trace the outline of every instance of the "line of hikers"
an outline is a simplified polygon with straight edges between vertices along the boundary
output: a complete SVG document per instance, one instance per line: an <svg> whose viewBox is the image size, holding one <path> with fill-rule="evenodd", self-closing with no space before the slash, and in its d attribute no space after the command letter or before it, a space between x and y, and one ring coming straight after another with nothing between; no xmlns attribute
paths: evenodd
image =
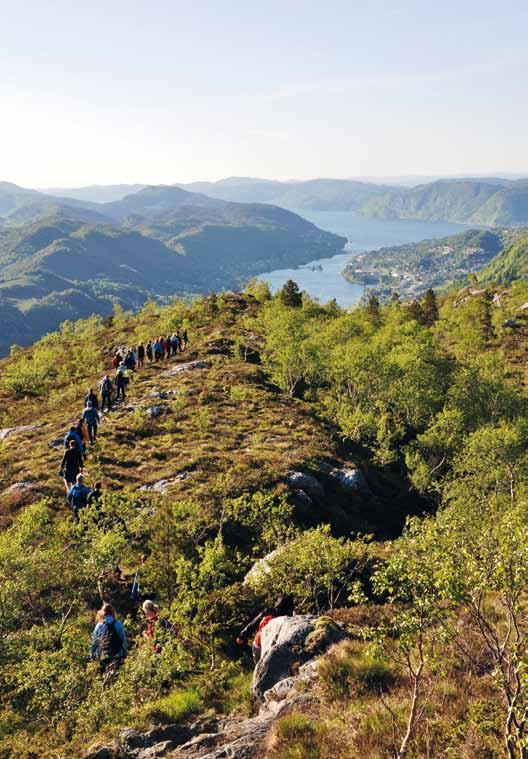
<svg viewBox="0 0 528 759"><path fill-rule="evenodd" d="M145 355L150 363L160 361L164 358L169 358L185 350L189 342L187 328L181 334L177 331L167 338L161 337L154 341L149 341L146 346L141 343L134 349L129 349L115 353L111 366L116 370L114 380L106 373L98 385L100 396L91 387L85 398L85 407L79 420L71 426L64 439L64 454L61 462L59 475L63 478L68 500L76 517L79 510L87 504L86 488L83 478L84 461L87 457L88 444L95 445L101 419L100 414L111 410L113 400L125 400L127 388L131 381L133 372L144 365Z"/></svg>
<svg viewBox="0 0 528 759"><path fill-rule="evenodd" d="M112 368L116 370L122 365L128 370L133 371L143 366L146 359L150 364L154 362L158 363L164 359L168 359L184 351L189 344L188 331L186 328L181 334L178 330L168 337L161 336L146 343L140 342L137 347L128 349L123 351L117 351L112 360Z"/></svg>

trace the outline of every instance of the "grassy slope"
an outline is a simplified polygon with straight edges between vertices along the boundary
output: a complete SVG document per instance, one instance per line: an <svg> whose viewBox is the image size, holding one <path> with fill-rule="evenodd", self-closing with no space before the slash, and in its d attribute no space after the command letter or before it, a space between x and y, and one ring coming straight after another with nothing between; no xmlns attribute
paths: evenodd
<svg viewBox="0 0 528 759"><path fill-rule="evenodd" d="M225 473L230 475L230 492L234 493L274 485L292 465L301 466L311 460L336 456L336 449L328 430L311 415L307 406L278 394L267 387L257 366L222 355L208 355L208 342L226 337L250 337L227 309L222 316L199 328L190 329L192 344L182 356L171 360L171 365L200 358L210 361L210 368L168 377L162 376L170 365L147 367L134 378L126 407L140 404L143 410L120 409L104 416L99 444L88 460L87 471L89 479L102 477L108 489L135 488L186 471L190 476L175 486L178 496L194 496L207 500L213 481ZM0 450L3 461L0 489L3 493L14 482L33 482L40 493L53 498L54 507L60 512L67 512L62 497L63 489L58 470L62 449L49 449L48 442L64 434L72 420L80 413L88 387L96 385L103 373L91 374L88 366L77 381L58 387L45 399L0 397L2 427L38 424L38 430L13 434ZM156 335L156 325L141 321L124 329L107 329L101 348L136 342L139 336ZM172 412L161 419L149 420L144 409L157 403L170 407ZM10 494L0 496L0 507L5 517L17 504ZM161 401L149 396L152 392L175 390L182 394ZM104 361L108 368L112 358L109 351Z"/></svg>

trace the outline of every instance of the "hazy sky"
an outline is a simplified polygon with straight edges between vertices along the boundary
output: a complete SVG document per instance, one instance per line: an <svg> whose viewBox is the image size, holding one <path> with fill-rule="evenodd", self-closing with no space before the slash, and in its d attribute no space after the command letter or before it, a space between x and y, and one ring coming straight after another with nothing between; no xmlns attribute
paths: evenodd
<svg viewBox="0 0 528 759"><path fill-rule="evenodd" d="M0 0L0 178L27 186L48 186L124 182L170 182L238 175L290 178L294 177L423 174L528 173L528 2L524 0L368 0L335 0L329 3L239 0L221 2L166 0L26 0L19 2Z"/></svg>

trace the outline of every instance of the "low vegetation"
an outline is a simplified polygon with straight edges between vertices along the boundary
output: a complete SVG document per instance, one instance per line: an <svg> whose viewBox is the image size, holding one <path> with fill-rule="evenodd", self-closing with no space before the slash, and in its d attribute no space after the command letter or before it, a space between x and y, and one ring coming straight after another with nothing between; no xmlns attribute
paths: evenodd
<svg viewBox="0 0 528 759"><path fill-rule="evenodd" d="M277 723L269 745L269 757L316 758L343 756L520 759L525 752L528 693L524 675L526 644L528 428L526 424L526 329L505 326L528 298L528 287L519 281L497 300L467 290L415 305L370 303L347 314L332 304L323 307L291 288L272 299L265 286L251 282L245 294L212 296L187 304L177 300L163 308L149 302L137 315L117 310L111 318L67 324L27 350L16 350L1 365L2 428L0 498L3 531L0 536L0 757L79 757L89 743L126 725L186 720L209 711L248 713L249 656L234 645L236 634L260 604L274 600L279 588L293 595L298 611L328 614L346 626L351 636L320 663L319 703L303 714L291 713ZM105 491L99 515L85 509L77 523L70 517L57 471L60 448L49 447L79 412L86 392L109 366L114 349L178 329L189 328L190 344L184 357L138 371L126 402L105 418L97 446L88 454L88 478L102 479ZM94 612L103 599L114 602L131 641L131 652L110 688L103 689L97 667L87 660ZM334 472L348 462L359 466L365 480L363 493L299 503L287 484L289 472ZM144 624L130 591L135 576L144 596L155 598L178 631L157 653L141 635ZM171 373L174 366L197 359L203 367ZM155 403L165 409L156 419L145 413ZM266 571L254 571L265 556Z"/></svg>

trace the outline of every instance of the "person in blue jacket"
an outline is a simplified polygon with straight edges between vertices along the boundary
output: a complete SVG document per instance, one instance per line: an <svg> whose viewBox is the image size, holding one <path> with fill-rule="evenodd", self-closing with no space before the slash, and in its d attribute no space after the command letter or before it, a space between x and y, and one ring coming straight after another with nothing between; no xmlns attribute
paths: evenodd
<svg viewBox="0 0 528 759"><path fill-rule="evenodd" d="M78 512L87 505L88 496L90 495L91 489L84 484L84 477L82 474L78 474L76 478L76 482L67 494L67 499L72 509L74 518L78 520Z"/></svg>
<svg viewBox="0 0 528 759"><path fill-rule="evenodd" d="M95 443L97 438L97 431L100 420L99 414L97 410L90 401L88 401L82 417L87 426L89 436L91 445Z"/></svg>
<svg viewBox="0 0 528 759"><path fill-rule="evenodd" d="M120 666L128 652L128 645L125 631L121 622L117 620L115 611L112 605L105 602L98 612L96 618L97 622L92 634L90 655L92 659L98 661L102 672L104 672L110 667L114 669Z"/></svg>
<svg viewBox="0 0 528 759"><path fill-rule="evenodd" d="M84 456L84 448L80 437L75 426L71 426L69 432L65 435L64 442L64 448L67 449L69 448L69 444L71 440L74 440L77 447L80 453Z"/></svg>

